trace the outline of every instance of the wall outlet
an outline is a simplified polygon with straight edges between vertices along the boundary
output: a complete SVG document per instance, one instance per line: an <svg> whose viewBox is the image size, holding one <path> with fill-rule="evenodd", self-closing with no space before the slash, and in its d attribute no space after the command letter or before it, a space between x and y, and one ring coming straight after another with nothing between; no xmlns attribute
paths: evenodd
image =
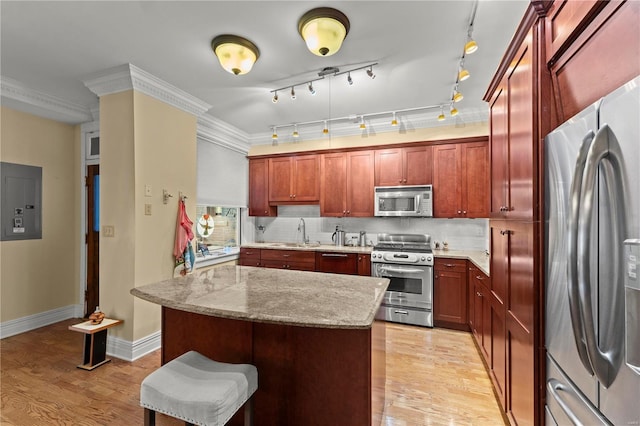
<svg viewBox="0 0 640 426"><path fill-rule="evenodd" d="M112 225L103 225L102 229L102 233L104 237L114 237L115 235L115 227Z"/></svg>
<svg viewBox="0 0 640 426"><path fill-rule="evenodd" d="M152 205L150 204L145 204L145 210L144 208L145 215L151 215L152 213Z"/></svg>

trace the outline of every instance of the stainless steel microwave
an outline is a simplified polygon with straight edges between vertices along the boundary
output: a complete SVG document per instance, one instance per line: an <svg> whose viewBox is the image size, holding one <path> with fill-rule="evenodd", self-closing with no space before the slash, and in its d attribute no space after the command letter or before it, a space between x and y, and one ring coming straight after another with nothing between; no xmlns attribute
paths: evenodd
<svg viewBox="0 0 640 426"><path fill-rule="evenodd" d="M433 217L433 202L432 185L411 185L413 186L374 187L375 211L375 216L398 216L421 217Z"/></svg>

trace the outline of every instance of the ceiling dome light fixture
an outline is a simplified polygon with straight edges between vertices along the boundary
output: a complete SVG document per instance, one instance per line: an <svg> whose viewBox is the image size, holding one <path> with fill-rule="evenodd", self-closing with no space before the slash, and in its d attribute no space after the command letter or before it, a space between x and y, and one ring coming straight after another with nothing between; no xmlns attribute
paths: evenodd
<svg viewBox="0 0 640 426"><path fill-rule="evenodd" d="M229 72L235 75L242 75L248 73L260 56L259 50L255 44L248 40L239 36L227 34L223 34L215 37L210 44L222 67Z"/></svg>
<svg viewBox="0 0 640 426"><path fill-rule="evenodd" d="M321 7L307 11L300 19L298 25L298 30L310 51L317 56L330 56L336 53L340 48L350 28L350 22L346 15L338 10L327 7Z"/></svg>

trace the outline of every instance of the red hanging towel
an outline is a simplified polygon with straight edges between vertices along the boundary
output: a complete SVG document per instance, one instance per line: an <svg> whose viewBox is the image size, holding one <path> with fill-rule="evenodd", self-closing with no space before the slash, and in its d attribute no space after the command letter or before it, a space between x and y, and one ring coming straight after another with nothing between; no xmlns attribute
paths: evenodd
<svg viewBox="0 0 640 426"><path fill-rule="evenodd" d="M174 250L174 257L177 259L181 258L187 245L194 237L192 229L193 222L188 218L184 201L179 199L179 205L176 228Z"/></svg>

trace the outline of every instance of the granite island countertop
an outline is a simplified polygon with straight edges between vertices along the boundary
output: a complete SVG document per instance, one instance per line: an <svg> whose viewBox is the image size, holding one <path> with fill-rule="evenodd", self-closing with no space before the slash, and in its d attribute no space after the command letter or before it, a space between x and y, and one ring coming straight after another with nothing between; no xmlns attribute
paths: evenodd
<svg viewBox="0 0 640 426"><path fill-rule="evenodd" d="M388 285L389 279L347 275L230 265L202 271L196 270L193 274L132 288L131 294L144 300L178 310L224 318L308 327L358 329L371 327Z"/></svg>

